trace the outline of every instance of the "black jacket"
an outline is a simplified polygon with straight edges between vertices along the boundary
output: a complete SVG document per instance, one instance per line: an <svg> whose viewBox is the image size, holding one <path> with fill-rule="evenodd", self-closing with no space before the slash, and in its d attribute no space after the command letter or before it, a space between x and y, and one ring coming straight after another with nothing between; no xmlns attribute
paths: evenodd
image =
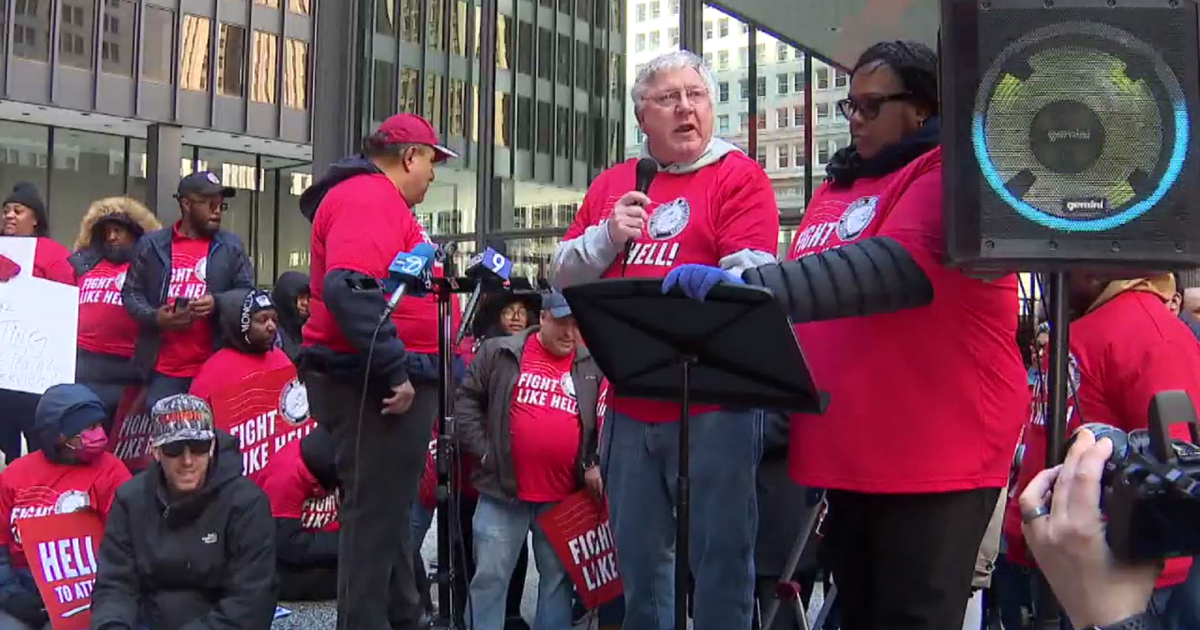
<svg viewBox="0 0 1200 630"><path fill-rule="evenodd" d="M310 292L310 278L308 274L290 270L280 275L272 292L272 299L275 304L279 322L278 330L281 348L295 363L302 343L302 329L304 322L297 308L296 303L299 296Z"/></svg>
<svg viewBox="0 0 1200 630"><path fill-rule="evenodd" d="M242 458L235 438L219 432L218 450L211 462L209 476L202 489L183 499L169 499L161 465L157 462L118 489L106 526L93 596L91 624L92 630L135 630L147 626L156 630L266 630L271 625L276 604L275 527L266 495L252 481L242 475Z"/></svg>
<svg viewBox="0 0 1200 630"><path fill-rule="evenodd" d="M515 335L489 339L480 348L456 394L455 415L458 438L466 450L483 461L473 472L473 484L483 494L506 499L517 499L517 484L513 465L510 432L510 408L514 389L521 371L520 363L525 343L538 343L532 337L540 328L535 326ZM603 376L594 359L585 347L579 345L571 371L581 427L577 476L578 486L583 486L583 462L594 457L597 450L597 405Z"/></svg>
<svg viewBox="0 0 1200 630"><path fill-rule="evenodd" d="M167 295L171 273L173 225L147 234L139 240L122 291L122 299L127 310L142 327L135 351L134 361L143 376L150 376L156 363L161 343L160 331L157 323L156 310L167 302ZM214 295L237 288L254 288L254 271L240 240L235 234L221 230L214 235L210 245L206 270L207 292ZM219 346L219 335L214 335Z"/></svg>

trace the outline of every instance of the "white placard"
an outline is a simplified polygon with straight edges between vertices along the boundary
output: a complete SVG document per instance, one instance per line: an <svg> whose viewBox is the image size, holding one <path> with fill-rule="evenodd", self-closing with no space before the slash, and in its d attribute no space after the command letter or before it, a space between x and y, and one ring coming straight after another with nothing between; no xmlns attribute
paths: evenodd
<svg viewBox="0 0 1200 630"><path fill-rule="evenodd" d="M0 254L7 257L17 263L20 267L19 276L32 277L34 262L35 251L38 239L33 237L10 237L0 237Z"/></svg>
<svg viewBox="0 0 1200 630"><path fill-rule="evenodd" d="M0 284L0 388L40 394L53 385L74 382L77 341L78 311L78 288L71 286L33 277L19 277Z"/></svg>

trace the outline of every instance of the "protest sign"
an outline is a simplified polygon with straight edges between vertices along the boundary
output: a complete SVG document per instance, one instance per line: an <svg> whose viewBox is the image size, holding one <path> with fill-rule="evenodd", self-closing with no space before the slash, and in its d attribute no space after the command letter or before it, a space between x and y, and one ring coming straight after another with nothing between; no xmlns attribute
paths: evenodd
<svg viewBox="0 0 1200 630"><path fill-rule="evenodd" d="M38 242L36 238L13 236L9 237L0 237L0 254L10 259L21 268L17 277L32 277L36 248Z"/></svg>
<svg viewBox="0 0 1200 630"><path fill-rule="evenodd" d="M7 282L0 283L0 345L4 350L0 355L0 389L42 394L49 387L57 384L74 383L78 318L78 288L38 278L19 276Z"/></svg>
<svg viewBox="0 0 1200 630"><path fill-rule="evenodd" d="M136 473L148 467L151 460L150 452L151 422L149 411L145 405L147 391L145 387L131 386L126 389L118 406L107 449L125 463L132 473Z"/></svg>
<svg viewBox="0 0 1200 630"><path fill-rule="evenodd" d="M245 475L256 481L272 456L290 442L306 435L315 425L309 414L306 388L298 379L295 367L289 366L269 372L255 374L212 395L211 401L216 427L239 439Z"/></svg>
<svg viewBox="0 0 1200 630"><path fill-rule="evenodd" d="M91 598L98 567L97 559L99 547L104 531L104 525L95 511L89 509L75 512L20 520L17 524L28 563L54 630L85 630L89 627Z"/></svg>
<svg viewBox="0 0 1200 630"><path fill-rule="evenodd" d="M569 496L539 517L538 522L575 585L582 601L588 609L593 609L622 595L623 589L617 565L615 549L606 506L587 490Z"/></svg>

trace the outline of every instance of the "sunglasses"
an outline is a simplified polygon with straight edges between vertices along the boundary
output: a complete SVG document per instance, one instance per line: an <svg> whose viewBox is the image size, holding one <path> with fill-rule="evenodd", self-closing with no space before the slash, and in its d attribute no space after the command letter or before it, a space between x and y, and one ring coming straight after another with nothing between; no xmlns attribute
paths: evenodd
<svg viewBox="0 0 1200 630"><path fill-rule="evenodd" d="M177 458L183 456L185 449L194 456L198 456L207 455L210 451L213 442L210 438L209 440L187 440L172 442L164 444L160 447L161 453L165 456L171 458Z"/></svg>

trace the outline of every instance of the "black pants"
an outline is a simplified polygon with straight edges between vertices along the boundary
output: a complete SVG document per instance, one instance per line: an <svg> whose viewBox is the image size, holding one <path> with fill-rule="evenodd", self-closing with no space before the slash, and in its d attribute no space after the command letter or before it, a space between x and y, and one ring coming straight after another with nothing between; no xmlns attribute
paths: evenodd
<svg viewBox="0 0 1200 630"><path fill-rule="evenodd" d="M381 408L390 391L380 386L369 386L360 422L361 382L333 378L319 372L307 371L303 374L313 417L332 431L336 445L336 468L344 490L339 516L340 524L338 582L338 630L405 630L416 628L422 612L413 569L414 545L408 532L411 506L416 498L438 402L437 387L418 384L412 407L402 415L382 415Z"/></svg>
<svg viewBox="0 0 1200 630"><path fill-rule="evenodd" d="M33 426L36 409L42 397L38 394L8 390L0 390L0 410L3 410L3 416L0 420L0 450L4 453L6 464L10 464L21 456L21 441L23 436L27 436L27 445L30 452L38 450L40 446L35 438L28 435Z"/></svg>
<svg viewBox="0 0 1200 630"><path fill-rule="evenodd" d="M829 511L825 529L831 569L837 588L842 630L961 630L979 548L1001 489L983 489L970 491L929 494L886 495L833 491L827 493Z"/></svg>
<svg viewBox="0 0 1200 630"><path fill-rule="evenodd" d="M337 598L337 567L308 567L302 569L280 566L278 572L280 582L279 591L279 601L326 601Z"/></svg>

